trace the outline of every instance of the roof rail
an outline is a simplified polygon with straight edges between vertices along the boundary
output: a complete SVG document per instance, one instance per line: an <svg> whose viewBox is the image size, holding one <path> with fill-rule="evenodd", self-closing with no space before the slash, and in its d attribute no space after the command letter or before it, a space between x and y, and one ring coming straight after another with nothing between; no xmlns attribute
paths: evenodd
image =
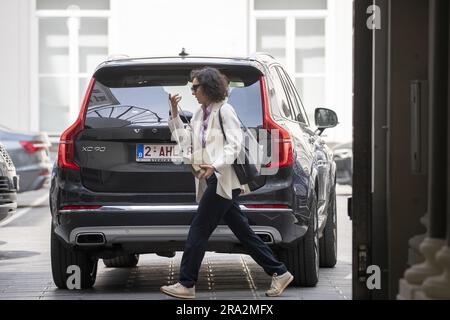
<svg viewBox="0 0 450 320"><path fill-rule="evenodd" d="M247 57L251 59L255 59L259 56L267 56L271 58L271 59L275 59L274 56L269 53L265 52L255 52L249 55L251 56Z"/></svg>
<svg viewBox="0 0 450 320"><path fill-rule="evenodd" d="M106 61L110 61L124 59L128 59L131 57L125 54L120 54L120 53L118 54L112 54L107 57Z"/></svg>

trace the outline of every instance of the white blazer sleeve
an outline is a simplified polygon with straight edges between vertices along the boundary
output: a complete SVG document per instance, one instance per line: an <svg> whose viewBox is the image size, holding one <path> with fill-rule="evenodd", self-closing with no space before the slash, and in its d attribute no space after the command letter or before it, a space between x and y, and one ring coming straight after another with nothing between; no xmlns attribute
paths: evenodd
<svg viewBox="0 0 450 320"><path fill-rule="evenodd" d="M224 166L233 164L237 158L241 150L243 138L240 122L234 109L231 105L226 104L221 107L221 113L224 132L226 136L226 141L224 141L224 147L223 151L219 157L212 164L219 173Z"/></svg>
<svg viewBox="0 0 450 320"><path fill-rule="evenodd" d="M176 141L183 151L183 157L188 160L191 160L191 156L187 152L192 145L192 131L189 125L185 128L179 114L178 113L177 117L169 119L168 124L172 135L171 140Z"/></svg>

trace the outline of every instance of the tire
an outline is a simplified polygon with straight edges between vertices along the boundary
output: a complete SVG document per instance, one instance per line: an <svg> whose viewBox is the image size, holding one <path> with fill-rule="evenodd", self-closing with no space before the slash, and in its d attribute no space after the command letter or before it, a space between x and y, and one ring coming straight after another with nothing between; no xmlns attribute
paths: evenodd
<svg viewBox="0 0 450 320"><path fill-rule="evenodd" d="M56 286L61 289L67 289L67 279L71 274L67 272L69 266L74 265L80 267L80 285L81 289L87 289L92 287L95 283L97 272L98 259L93 258L89 253L79 250L64 247L60 240L53 231L53 225L51 228L51 262L53 279Z"/></svg>
<svg viewBox="0 0 450 320"><path fill-rule="evenodd" d="M330 201L327 212L327 217L326 224L323 231L323 235L319 242L320 262L320 267L324 267L331 268L335 266L337 262L337 221L336 198L336 186L334 186L333 190L330 196Z"/></svg>
<svg viewBox="0 0 450 320"><path fill-rule="evenodd" d="M283 248L279 250L279 259L285 264L288 269L294 276L294 285L305 287L312 287L316 286L319 278L319 239L318 228L317 205L317 194L314 190L314 196L312 206L312 211L311 218L308 225L308 231L296 244L287 248Z"/></svg>
<svg viewBox="0 0 450 320"><path fill-rule="evenodd" d="M127 255L119 256L114 258L108 259L103 259L103 261L106 267L119 268L130 268L134 267L138 264L139 258L139 254L129 254Z"/></svg>

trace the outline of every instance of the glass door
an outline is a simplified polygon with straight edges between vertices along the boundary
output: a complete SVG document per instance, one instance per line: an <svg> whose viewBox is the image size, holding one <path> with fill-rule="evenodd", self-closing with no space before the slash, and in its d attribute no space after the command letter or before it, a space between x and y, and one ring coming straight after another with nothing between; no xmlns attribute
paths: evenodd
<svg viewBox="0 0 450 320"><path fill-rule="evenodd" d="M251 30L254 34L254 44L251 50L258 52L266 52L272 55L283 65L296 86L307 112L310 123L314 124L313 112L316 107L325 107L327 91L326 87L327 69L326 26L328 15L327 1L299 0L295 1L283 0L274 2L267 0L253 0L253 8L251 15L252 24Z"/></svg>
<svg viewBox="0 0 450 320"><path fill-rule="evenodd" d="M36 5L39 56L38 63L38 90L39 100L38 129L45 131L54 136L59 136L78 116L82 100L90 78L97 65L106 59L108 55L108 20L110 15L109 8L109 0L69 0L59 1L37 0Z"/></svg>

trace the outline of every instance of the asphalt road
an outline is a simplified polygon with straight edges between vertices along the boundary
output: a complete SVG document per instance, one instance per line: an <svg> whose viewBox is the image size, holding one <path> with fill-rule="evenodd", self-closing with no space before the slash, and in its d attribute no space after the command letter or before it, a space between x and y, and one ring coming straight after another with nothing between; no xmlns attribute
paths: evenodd
<svg viewBox="0 0 450 320"><path fill-rule="evenodd" d="M175 282L177 278L181 255L179 251L174 258L159 257L153 254L141 255L138 266L130 269L122 269L106 268L100 259L97 280L94 288L87 290L61 290L56 288L52 281L50 261L50 213L48 205L48 188L19 195L18 211L10 218L0 222L0 299L24 299L28 300L65 299L81 300L86 299L172 299L160 293L158 288L162 285ZM237 254L219 254L208 252L203 262L196 293L198 299L267 299L264 294L270 283L271 279L249 256ZM338 186L338 264L333 269L320 269L320 280L316 288L303 288L289 287L280 299L342 300L351 298L351 223L347 215L347 198L351 192L351 188Z"/></svg>

